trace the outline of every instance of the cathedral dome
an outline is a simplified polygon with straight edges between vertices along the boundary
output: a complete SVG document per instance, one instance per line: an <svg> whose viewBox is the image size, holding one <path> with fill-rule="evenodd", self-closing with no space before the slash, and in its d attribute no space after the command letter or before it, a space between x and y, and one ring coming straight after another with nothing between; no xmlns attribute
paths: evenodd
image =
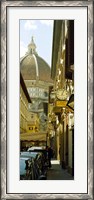
<svg viewBox="0 0 94 200"><path fill-rule="evenodd" d="M51 72L50 67L46 62L44 59L39 56L38 55L36 51L36 45L35 45L33 37L32 38L31 42L28 46L28 51L25 55L25 56L21 58L20 63L20 67L22 75L25 81L26 80L38 80L50 82L52 83L51 74L50 74Z"/></svg>

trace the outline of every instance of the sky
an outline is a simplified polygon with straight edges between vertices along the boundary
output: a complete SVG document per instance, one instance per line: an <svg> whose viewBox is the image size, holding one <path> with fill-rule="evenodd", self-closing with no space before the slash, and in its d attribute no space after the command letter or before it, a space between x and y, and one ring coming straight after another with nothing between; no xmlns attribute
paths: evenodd
<svg viewBox="0 0 94 200"><path fill-rule="evenodd" d="M31 41L32 36L34 37L34 41L36 45L36 50L39 56L41 57L51 66L52 47L53 30L53 20L20 20L20 57L24 56L27 51L27 47L28 45Z"/></svg>

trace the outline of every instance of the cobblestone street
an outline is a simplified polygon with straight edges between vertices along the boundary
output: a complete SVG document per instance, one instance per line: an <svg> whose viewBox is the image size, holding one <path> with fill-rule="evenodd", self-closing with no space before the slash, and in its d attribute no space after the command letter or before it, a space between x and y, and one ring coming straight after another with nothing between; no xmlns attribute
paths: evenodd
<svg viewBox="0 0 94 200"><path fill-rule="evenodd" d="M58 160L52 160L51 162L52 166L51 169L48 170L47 176L47 180L73 180L73 178L70 174L69 175L65 169L61 169L63 168L61 167Z"/></svg>

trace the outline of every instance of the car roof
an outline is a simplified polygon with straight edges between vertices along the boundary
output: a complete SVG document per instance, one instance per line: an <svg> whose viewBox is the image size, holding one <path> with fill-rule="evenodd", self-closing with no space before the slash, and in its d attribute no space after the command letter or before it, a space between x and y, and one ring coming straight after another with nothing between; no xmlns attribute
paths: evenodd
<svg viewBox="0 0 94 200"><path fill-rule="evenodd" d="M45 147L44 146L38 147L40 146L31 146L33 147L29 147L27 151L33 150L37 150L35 149L40 150L45 149Z"/></svg>

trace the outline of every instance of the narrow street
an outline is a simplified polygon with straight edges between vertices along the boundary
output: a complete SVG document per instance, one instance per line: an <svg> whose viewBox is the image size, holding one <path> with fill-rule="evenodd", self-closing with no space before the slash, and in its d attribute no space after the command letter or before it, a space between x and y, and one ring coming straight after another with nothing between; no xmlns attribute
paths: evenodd
<svg viewBox="0 0 94 200"><path fill-rule="evenodd" d="M35 20L35 21L29 19L28 23L36 24L38 28L34 36L30 34L27 44L27 50L24 55L20 59L20 167L20 179L23 180L74 180L74 20L50 20L51 25L49 30L47 25L50 22L44 20L45 24L41 24L41 21ZM43 37L41 37L43 34L42 29L46 28L48 34L43 35L48 37L43 41ZM23 30L26 22L21 21L21 34L23 35ZM46 56L50 58L48 63L44 58L44 51ZM45 45L49 45L48 46L45 52ZM49 165L52 164L51 168L48 168ZM39 49L41 49L42 53L41 55ZM24 39L27 38L27 34L26 34ZM49 53L49 56L46 55Z"/></svg>
<svg viewBox="0 0 94 200"><path fill-rule="evenodd" d="M73 180L73 177L69 174L68 174L67 170L63 169L62 168L60 165L58 160L52 160L51 162L52 166L49 170L48 168L47 176L47 180Z"/></svg>

